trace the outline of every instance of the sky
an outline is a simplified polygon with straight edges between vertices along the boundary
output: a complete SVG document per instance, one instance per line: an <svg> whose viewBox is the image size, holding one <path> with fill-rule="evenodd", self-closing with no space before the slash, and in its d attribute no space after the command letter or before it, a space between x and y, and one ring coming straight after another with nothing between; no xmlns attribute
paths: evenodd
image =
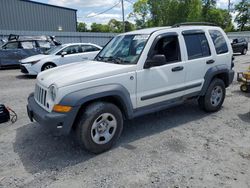
<svg viewBox="0 0 250 188"><path fill-rule="evenodd" d="M108 23L109 20L113 18L118 20L122 20L122 12L120 0L32 0L34 1L65 7L76 9L77 9L77 18L78 22L85 22L89 26L94 22L103 24ZM125 18L127 20L133 22L132 18L128 19L128 15L132 12L133 8L133 3L137 1L138 0L124 0ZM225 9L227 9L228 4L228 0L217 0L217 7ZM98 15L95 15L102 12L110 8L115 5L116 5L114 8L102 14ZM240 0L230 0L234 4L236 3Z"/></svg>

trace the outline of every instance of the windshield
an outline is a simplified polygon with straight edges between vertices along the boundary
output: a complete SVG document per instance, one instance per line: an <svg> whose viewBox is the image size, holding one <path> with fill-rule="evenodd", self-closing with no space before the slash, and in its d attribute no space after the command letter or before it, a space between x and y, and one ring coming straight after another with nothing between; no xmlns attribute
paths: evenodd
<svg viewBox="0 0 250 188"><path fill-rule="evenodd" d="M53 47L50 49L44 52L45 55L52 55L56 53L60 50L64 48L64 46L62 45L58 45L60 46Z"/></svg>
<svg viewBox="0 0 250 188"><path fill-rule="evenodd" d="M95 59L97 61L101 61L113 63L122 64L136 64L145 45L149 37L149 35L122 35L116 37L111 40L108 44L98 55Z"/></svg>

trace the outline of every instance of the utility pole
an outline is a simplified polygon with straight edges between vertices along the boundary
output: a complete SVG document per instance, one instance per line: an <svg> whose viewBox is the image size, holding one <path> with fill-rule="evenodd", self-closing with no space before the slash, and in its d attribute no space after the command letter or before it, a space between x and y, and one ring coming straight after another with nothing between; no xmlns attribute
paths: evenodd
<svg viewBox="0 0 250 188"><path fill-rule="evenodd" d="M123 24L123 32L125 32L125 22L124 9L124 0L121 0L122 6L122 10Z"/></svg>

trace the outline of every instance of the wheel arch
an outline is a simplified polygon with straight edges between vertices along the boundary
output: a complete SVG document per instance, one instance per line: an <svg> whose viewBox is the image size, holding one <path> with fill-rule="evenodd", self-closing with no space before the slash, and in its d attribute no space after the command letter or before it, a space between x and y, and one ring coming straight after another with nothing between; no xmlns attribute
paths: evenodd
<svg viewBox="0 0 250 188"><path fill-rule="evenodd" d="M221 79L224 83L226 88L231 84L232 80L232 78L230 78L230 72L227 66L226 65L222 65L220 66L216 66L209 69L208 70L205 75L204 78L205 81L204 82L201 92L201 96L205 95L207 89L212 80L216 78ZM234 76L234 72L232 70L232 72Z"/></svg>
<svg viewBox="0 0 250 188"><path fill-rule="evenodd" d="M76 106L80 107L79 108L78 113L83 112L81 111L85 109L85 107L91 103L98 101L109 102L115 104L121 111L126 119L132 117L133 112L133 108L129 93L126 88L122 86L117 84L113 85L105 85L81 90L73 92L65 96L60 102L61 105Z"/></svg>
<svg viewBox="0 0 250 188"><path fill-rule="evenodd" d="M43 71L44 67L49 64L51 64L55 66L56 68L57 64L55 62L50 61L43 63L43 65L41 67L41 71Z"/></svg>

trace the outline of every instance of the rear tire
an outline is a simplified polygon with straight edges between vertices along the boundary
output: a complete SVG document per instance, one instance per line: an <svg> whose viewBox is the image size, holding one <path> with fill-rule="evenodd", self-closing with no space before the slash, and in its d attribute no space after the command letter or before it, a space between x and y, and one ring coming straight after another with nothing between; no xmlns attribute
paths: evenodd
<svg viewBox="0 0 250 188"><path fill-rule="evenodd" d="M200 108L207 112L214 112L218 111L221 107L224 101L226 91L225 88L225 84L223 80L216 78L210 83L210 84L204 96L201 96L198 100L198 101Z"/></svg>
<svg viewBox="0 0 250 188"><path fill-rule="evenodd" d="M247 48L244 48L241 53L242 55L246 55L247 51Z"/></svg>
<svg viewBox="0 0 250 188"><path fill-rule="evenodd" d="M86 107L86 109L80 112L80 116L77 122L76 127L76 135L79 142L85 149L91 152L96 154L104 152L110 149L114 144L120 136L123 128L123 119L122 114L119 108L112 103L102 102L95 102Z"/></svg>
<svg viewBox="0 0 250 188"><path fill-rule="evenodd" d="M43 65L41 69L41 71L47 70L52 68L56 67L56 65L52 63L47 63Z"/></svg>

